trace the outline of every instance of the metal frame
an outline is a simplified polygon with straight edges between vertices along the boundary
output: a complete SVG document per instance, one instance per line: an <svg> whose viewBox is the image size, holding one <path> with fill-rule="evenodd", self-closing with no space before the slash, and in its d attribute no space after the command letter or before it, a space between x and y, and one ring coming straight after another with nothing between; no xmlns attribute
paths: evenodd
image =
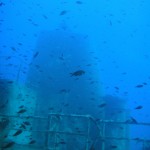
<svg viewBox="0 0 150 150"><path fill-rule="evenodd" d="M86 147L85 150L90 150L89 143L88 145L88 141L90 138L89 133L91 124L91 120L94 123L99 131L99 135L98 136L93 143L99 142L97 141L100 140L118 140L132 141L139 142L139 141L141 142L143 146L142 150L146 150L147 143L149 146L150 144L150 139L139 139L135 138L135 139L126 138L110 137L106 137L103 132L105 129L105 125L110 123L113 124L113 123L118 124L134 125L138 125L149 126L150 128L150 123L135 123L121 122L117 122L113 120L99 120L99 123L96 122L94 118L89 115L78 115L72 114L68 115L55 113L51 113L47 116L49 117L33 116L18 116L8 115L0 114L0 118L6 117L7 118L29 118L36 119L47 120L47 129L43 130L32 130L32 132L35 132L46 133L45 149L50 150L58 150L58 147L51 148L49 145L50 136L49 135L50 133L59 134L63 134L70 135L68 134L75 136L80 135L78 136L83 136L85 137L87 142L85 143ZM83 118L87 119L88 128L87 133L87 134L76 133L72 132L64 132L57 130L52 130L50 127L50 126L52 122L52 117L54 117L55 116L60 116L61 118L66 117L72 117ZM105 143L103 143L101 150L104 150L105 148ZM19 129L9 128L12 130L17 130ZM55 135L55 141L57 144L57 139ZM30 130L21 129L24 131L28 131ZM99 126L102 125L104 126L102 128Z"/></svg>
<svg viewBox="0 0 150 150"><path fill-rule="evenodd" d="M49 118L48 121L49 119L48 124L49 124L48 127L48 131L47 144L45 145L49 145L48 146L48 150L57 150L58 148L56 146L58 142L56 136L58 134L72 135L77 136L82 136L86 138L85 149L85 150L89 150L89 142L88 142L90 138L90 134L89 136L90 131L90 127L92 119L91 116L87 115L77 115L73 114L67 115L64 114L50 113L48 117ZM76 132L74 132L60 131L51 129L50 127L53 117L57 117L59 116L61 118L66 117L73 118L71 117L76 118L82 118L86 119L87 123L87 133L85 134L80 133ZM53 133L55 134L55 141L54 146L55 144L54 148L51 148L49 144L48 144L49 142L49 134L50 134ZM100 127L98 126L97 126L98 128Z"/></svg>

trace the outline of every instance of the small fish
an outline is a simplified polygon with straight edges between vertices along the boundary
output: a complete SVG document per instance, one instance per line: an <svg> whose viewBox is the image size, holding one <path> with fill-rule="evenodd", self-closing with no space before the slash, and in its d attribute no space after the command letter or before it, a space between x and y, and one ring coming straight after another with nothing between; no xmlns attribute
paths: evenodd
<svg viewBox="0 0 150 150"><path fill-rule="evenodd" d="M136 119L132 117L129 117L131 118L125 121L127 122L125 123L136 124L138 123Z"/></svg>
<svg viewBox="0 0 150 150"><path fill-rule="evenodd" d="M98 118L94 120L96 121L96 122L101 120Z"/></svg>
<svg viewBox="0 0 150 150"><path fill-rule="evenodd" d="M49 110L54 110L54 108L52 107L50 107Z"/></svg>
<svg viewBox="0 0 150 150"><path fill-rule="evenodd" d="M27 111L26 109L22 109L16 113L20 114L23 113Z"/></svg>
<svg viewBox="0 0 150 150"><path fill-rule="evenodd" d="M10 142L8 143L4 146L1 148L5 149L10 148L16 143L14 142Z"/></svg>
<svg viewBox="0 0 150 150"><path fill-rule="evenodd" d="M69 105L69 103L67 103L63 105L65 106L63 107L68 107Z"/></svg>
<svg viewBox="0 0 150 150"><path fill-rule="evenodd" d="M23 45L23 44L19 42L18 45L21 45L19 46Z"/></svg>
<svg viewBox="0 0 150 150"><path fill-rule="evenodd" d="M95 82L96 81L91 81L90 84L94 84Z"/></svg>
<svg viewBox="0 0 150 150"><path fill-rule="evenodd" d="M11 47L12 50L15 51L16 51L16 48L15 47Z"/></svg>
<svg viewBox="0 0 150 150"><path fill-rule="evenodd" d="M95 101L97 99L93 98L90 98L90 100Z"/></svg>
<svg viewBox="0 0 150 150"><path fill-rule="evenodd" d="M93 64L88 64L85 66L91 66Z"/></svg>
<svg viewBox="0 0 150 150"><path fill-rule="evenodd" d="M137 140L137 141L141 139L139 138L135 138L132 140Z"/></svg>
<svg viewBox="0 0 150 150"><path fill-rule="evenodd" d="M110 148L112 149L116 149L118 147L115 145L111 145Z"/></svg>
<svg viewBox="0 0 150 150"><path fill-rule="evenodd" d="M32 25L37 26L35 27L40 26L36 23L32 22Z"/></svg>
<svg viewBox="0 0 150 150"><path fill-rule="evenodd" d="M18 108L23 108L25 106L23 105L22 105Z"/></svg>
<svg viewBox="0 0 150 150"><path fill-rule="evenodd" d="M11 56L7 56L9 57L6 57L6 61L7 60L11 59Z"/></svg>
<svg viewBox="0 0 150 150"><path fill-rule="evenodd" d="M29 18L28 21L32 22L32 19Z"/></svg>
<svg viewBox="0 0 150 150"><path fill-rule="evenodd" d="M29 143L29 144L33 144L37 142L35 140L31 140Z"/></svg>
<svg viewBox="0 0 150 150"><path fill-rule="evenodd" d="M8 137L8 133L7 135L4 135L3 138L7 138Z"/></svg>
<svg viewBox="0 0 150 150"><path fill-rule="evenodd" d="M113 87L117 90L119 90L119 87L115 86L117 87Z"/></svg>
<svg viewBox="0 0 150 150"><path fill-rule="evenodd" d="M13 83L13 81L9 81L6 83L11 84Z"/></svg>
<svg viewBox="0 0 150 150"><path fill-rule="evenodd" d="M79 127L75 127L76 130L79 131L80 131L80 128Z"/></svg>
<svg viewBox="0 0 150 150"><path fill-rule="evenodd" d="M61 142L58 143L60 144L66 144L66 142L65 141L61 141Z"/></svg>
<svg viewBox="0 0 150 150"><path fill-rule="evenodd" d="M17 136L21 134L23 131L21 129L17 131L13 134L13 136Z"/></svg>
<svg viewBox="0 0 150 150"><path fill-rule="evenodd" d="M38 50L33 56L33 58L36 58L39 54Z"/></svg>
<svg viewBox="0 0 150 150"><path fill-rule="evenodd" d="M81 1L76 1L76 4L83 4L83 2Z"/></svg>
<svg viewBox="0 0 150 150"><path fill-rule="evenodd" d="M137 123L136 119L132 117L131 118L132 123Z"/></svg>
<svg viewBox="0 0 150 150"><path fill-rule="evenodd" d="M142 84L138 84L137 86L136 84L136 88L142 88L144 86Z"/></svg>
<svg viewBox="0 0 150 150"><path fill-rule="evenodd" d="M42 15L44 19L48 19L49 18L45 15Z"/></svg>
<svg viewBox="0 0 150 150"><path fill-rule="evenodd" d="M26 124L24 125L31 125L30 122L26 121L22 123Z"/></svg>
<svg viewBox="0 0 150 150"><path fill-rule="evenodd" d="M143 141L143 140L137 137L137 138L132 139L135 140L137 144L138 143ZM148 150L150 149L145 149Z"/></svg>
<svg viewBox="0 0 150 150"><path fill-rule="evenodd" d="M69 93L70 91L71 90L63 89L59 91L60 95L62 93Z"/></svg>
<svg viewBox="0 0 150 150"><path fill-rule="evenodd" d="M80 76L86 73L85 72L84 70L78 70L69 74L71 74L71 76Z"/></svg>
<svg viewBox="0 0 150 150"><path fill-rule="evenodd" d="M0 6L6 5L2 2L0 2Z"/></svg>
<svg viewBox="0 0 150 150"><path fill-rule="evenodd" d="M144 107L140 105L136 107L134 108L136 109L142 109Z"/></svg>
<svg viewBox="0 0 150 150"><path fill-rule="evenodd" d="M112 25L112 21L110 19L109 24L111 27Z"/></svg>
<svg viewBox="0 0 150 150"><path fill-rule="evenodd" d="M104 103L97 106L101 108L106 106L106 103Z"/></svg>
<svg viewBox="0 0 150 150"><path fill-rule="evenodd" d="M63 53L59 58L60 60L64 60L64 58Z"/></svg>
<svg viewBox="0 0 150 150"><path fill-rule="evenodd" d="M68 12L66 10L62 10L64 11L61 11L60 15L64 15Z"/></svg>
<svg viewBox="0 0 150 150"><path fill-rule="evenodd" d="M122 75L126 75L128 73L124 72L123 71Z"/></svg>
<svg viewBox="0 0 150 150"><path fill-rule="evenodd" d="M143 82L143 85L147 85L147 83L145 82Z"/></svg>
<svg viewBox="0 0 150 150"><path fill-rule="evenodd" d="M23 124L21 124L20 128L25 129L26 129L26 126Z"/></svg>

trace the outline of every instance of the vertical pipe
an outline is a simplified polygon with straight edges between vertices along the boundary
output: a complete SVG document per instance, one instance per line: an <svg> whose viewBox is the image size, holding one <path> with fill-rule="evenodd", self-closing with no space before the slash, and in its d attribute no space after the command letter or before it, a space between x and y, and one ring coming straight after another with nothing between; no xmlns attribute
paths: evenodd
<svg viewBox="0 0 150 150"><path fill-rule="evenodd" d="M142 150L146 150L146 143L147 142L143 141Z"/></svg>
<svg viewBox="0 0 150 150"><path fill-rule="evenodd" d="M103 140L104 139L103 141L102 139L102 146L102 150L105 150L105 141L104 137L105 139L105 123L103 121L102 130L102 138Z"/></svg>
<svg viewBox="0 0 150 150"><path fill-rule="evenodd" d="M86 144L87 142L86 146L86 150L89 150L89 138L90 126L90 117L86 117L88 118L88 124L87 137Z"/></svg>
<svg viewBox="0 0 150 150"><path fill-rule="evenodd" d="M52 116L48 115L47 122L47 131L45 132L46 136L44 137L46 137L45 141L45 145L47 149L48 150L49 148L49 133L50 127L51 117Z"/></svg>

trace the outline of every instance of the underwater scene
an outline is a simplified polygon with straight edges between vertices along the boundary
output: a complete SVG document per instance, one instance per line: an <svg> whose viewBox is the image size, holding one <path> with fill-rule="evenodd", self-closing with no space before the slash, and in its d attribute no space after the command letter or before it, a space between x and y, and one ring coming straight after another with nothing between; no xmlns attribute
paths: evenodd
<svg viewBox="0 0 150 150"><path fill-rule="evenodd" d="M146 0L0 0L0 150L150 150L150 8L150 1Z"/></svg>

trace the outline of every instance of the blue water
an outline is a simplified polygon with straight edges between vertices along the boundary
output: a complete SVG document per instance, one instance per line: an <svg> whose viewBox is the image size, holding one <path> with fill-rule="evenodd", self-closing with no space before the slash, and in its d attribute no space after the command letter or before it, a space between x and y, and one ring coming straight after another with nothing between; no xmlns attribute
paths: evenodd
<svg viewBox="0 0 150 150"><path fill-rule="evenodd" d="M55 1L41 0L32 0L28 1L22 0L17 1L9 0L2 0L0 3L0 79L12 80L21 85L26 85L38 92L38 108L35 112L39 115L44 115L40 111L54 107L54 112L60 112L80 114L90 114L98 119L99 113L98 105L100 105L100 99L108 95L121 99L125 101L124 109L139 123L150 123L149 103L150 93L150 41L150 21L149 17L150 13L150 2L146 0L91 0L83 0L79 1L71 0L59 0ZM131 126L130 138L137 138L150 139L150 128L145 127ZM69 74L79 70L84 70L85 74L73 77ZM134 150L141 150L140 145L132 144ZM42 74L33 66L37 64L41 66ZM42 99L57 99L50 101ZM68 107L62 107L62 104ZM95 102L93 104L92 98ZM66 91L62 91L64 88ZM47 110L45 114L49 112Z"/></svg>

